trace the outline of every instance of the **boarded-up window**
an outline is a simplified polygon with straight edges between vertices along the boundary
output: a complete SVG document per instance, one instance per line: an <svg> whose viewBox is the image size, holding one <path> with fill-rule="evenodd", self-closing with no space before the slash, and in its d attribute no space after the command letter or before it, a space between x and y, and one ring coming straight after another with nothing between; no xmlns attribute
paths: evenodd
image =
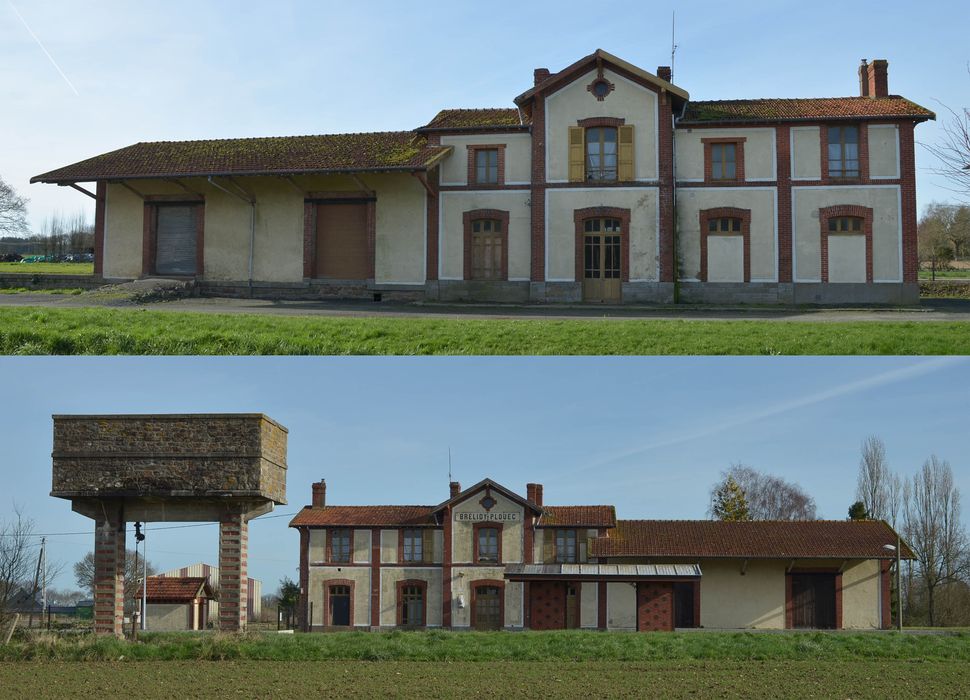
<svg viewBox="0 0 970 700"><path fill-rule="evenodd" d="M502 265L504 238L501 221L489 219L479 219L472 222L471 244L472 248L472 280L500 280L504 278L504 274Z"/></svg>
<svg viewBox="0 0 970 700"><path fill-rule="evenodd" d="M315 277L320 278L347 280L364 280L368 278L370 269L370 254L367 236L367 214L368 204L364 202L345 202L333 203L329 202L317 205L316 234L316 262Z"/></svg>
<svg viewBox="0 0 970 700"><path fill-rule="evenodd" d="M197 271L197 242L200 205L182 204L165 204L156 206L156 232L155 273L163 275L194 275Z"/></svg>

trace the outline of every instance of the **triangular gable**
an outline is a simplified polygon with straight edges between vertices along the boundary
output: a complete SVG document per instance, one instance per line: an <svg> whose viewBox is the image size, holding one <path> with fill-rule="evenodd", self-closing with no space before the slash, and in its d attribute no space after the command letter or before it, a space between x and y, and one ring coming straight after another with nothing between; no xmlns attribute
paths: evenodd
<svg viewBox="0 0 970 700"><path fill-rule="evenodd" d="M435 507L432 512L436 514L447 507L452 506L469 499L479 492L487 488L494 490L501 494L510 500L532 511L538 515L542 513L542 508L535 503L519 495L507 488L489 478L486 478L476 484L462 491L458 494Z"/></svg>
<svg viewBox="0 0 970 700"><path fill-rule="evenodd" d="M689 99L688 92L665 80L601 49L597 49L595 52L579 60L560 71L551 75L540 83L515 98L514 102L520 106L529 102L538 94L555 90L585 74L600 63L641 84L664 90L684 101Z"/></svg>

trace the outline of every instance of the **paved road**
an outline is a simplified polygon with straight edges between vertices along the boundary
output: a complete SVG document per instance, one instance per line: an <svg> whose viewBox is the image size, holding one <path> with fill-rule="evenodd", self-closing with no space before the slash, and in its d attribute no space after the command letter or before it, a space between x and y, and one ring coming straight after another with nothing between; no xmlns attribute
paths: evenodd
<svg viewBox="0 0 970 700"><path fill-rule="evenodd" d="M615 319L722 320L755 320L801 322L910 321L920 322L935 321L970 322L970 299L925 299L920 307L904 308L772 308L655 306L489 305L462 305L357 301L275 301L255 299L191 298L147 304L102 301L84 296L21 293L0 295L0 308L31 306L50 308L112 308L143 309L157 311L300 316L432 318L436 317L550 319L591 318Z"/></svg>

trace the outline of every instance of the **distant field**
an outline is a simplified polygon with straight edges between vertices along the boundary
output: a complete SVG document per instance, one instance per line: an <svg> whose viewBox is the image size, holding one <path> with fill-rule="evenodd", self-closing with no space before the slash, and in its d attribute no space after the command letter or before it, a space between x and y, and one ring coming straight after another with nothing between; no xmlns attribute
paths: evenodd
<svg viewBox="0 0 970 700"><path fill-rule="evenodd" d="M372 697L471 698L646 697L685 698L708 697L811 698L963 697L970 686L970 663L867 661L840 662L805 660L801 661L659 661L630 663L610 661L556 662L445 662L281 661L175 662L0 663L0 686L8 698L165 698Z"/></svg>
<svg viewBox="0 0 970 700"><path fill-rule="evenodd" d="M434 355L664 355L668 354L751 355L913 355L970 354L970 322L822 322L590 319L359 318L311 317L177 312L91 308L57 308L9 307L0 309L0 354L271 355Z"/></svg>
<svg viewBox="0 0 970 700"><path fill-rule="evenodd" d="M0 262L0 273L54 274L87 275L93 275L94 263L20 263Z"/></svg>
<svg viewBox="0 0 970 700"><path fill-rule="evenodd" d="M935 274L937 279L970 279L970 269L956 269L952 270L938 271ZM921 269L919 272L919 279L928 280L932 279L933 275L930 270Z"/></svg>

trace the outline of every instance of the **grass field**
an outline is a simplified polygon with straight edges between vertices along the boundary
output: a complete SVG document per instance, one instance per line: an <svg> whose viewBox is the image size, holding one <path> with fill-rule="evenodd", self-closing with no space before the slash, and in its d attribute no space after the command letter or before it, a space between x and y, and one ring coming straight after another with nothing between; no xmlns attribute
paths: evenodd
<svg viewBox="0 0 970 700"><path fill-rule="evenodd" d="M19 294L24 293L39 294L62 295L81 295L85 290L80 288L68 288L44 289L34 290L22 287L16 288L0 288L0 294Z"/></svg>
<svg viewBox="0 0 970 700"><path fill-rule="evenodd" d="M756 697L927 698L964 696L970 686L970 664L879 661L826 662L808 661L582 662L429 662L425 663L321 661L305 662L235 661L221 663L175 662L111 663L0 663L0 686L8 698L130 698L407 697L437 698L568 697Z"/></svg>
<svg viewBox="0 0 970 700"><path fill-rule="evenodd" d="M340 633L325 635L286 635L148 634L137 645L111 639L42 640L34 643L17 642L0 649L0 685L6 697L179 697L183 698L299 696L356 697L416 696L427 697L826 697L944 697L961 695L970 684L970 634L928 635L811 633L777 634L704 632L688 633L601 634L586 632L469 633L432 632Z"/></svg>
<svg viewBox="0 0 970 700"><path fill-rule="evenodd" d="M970 269L956 269L950 270L936 271L935 276L938 279L970 279ZM932 271L923 269L919 271L919 279L924 280L929 280L933 278Z"/></svg>
<svg viewBox="0 0 970 700"><path fill-rule="evenodd" d="M93 263L18 263L0 262L0 273L56 274L85 275L92 275L94 267Z"/></svg>
<svg viewBox="0 0 970 700"><path fill-rule="evenodd" d="M603 319L529 320L426 318L337 318L210 314L109 309L50 309L16 307L0 309L0 354L270 355L341 354L450 355L481 354L515 355L736 354L751 355L970 354L970 323L922 322L797 322Z"/></svg>

